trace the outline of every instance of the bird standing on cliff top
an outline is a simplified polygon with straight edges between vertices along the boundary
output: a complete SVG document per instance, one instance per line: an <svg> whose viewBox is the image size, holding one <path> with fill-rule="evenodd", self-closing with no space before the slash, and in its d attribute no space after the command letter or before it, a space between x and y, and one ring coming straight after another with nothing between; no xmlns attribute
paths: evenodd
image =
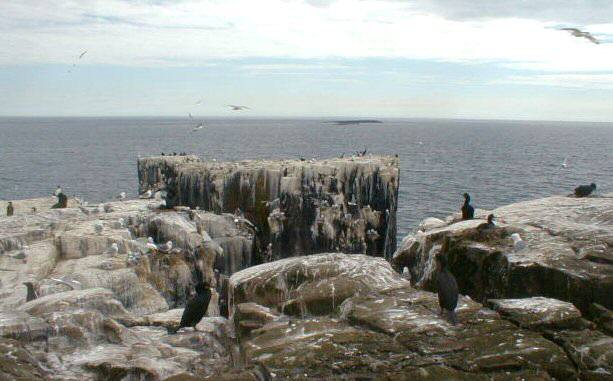
<svg viewBox="0 0 613 381"><path fill-rule="evenodd" d="M205 315L209 305L211 297L211 291L208 285L203 283L198 283L195 288L196 290L196 296L188 301L182 315L181 321L179 325L176 329L169 329L169 333L175 333L180 329L184 327L191 327L196 331L196 326Z"/></svg>
<svg viewBox="0 0 613 381"><path fill-rule="evenodd" d="M494 224L495 217L493 214L489 214L487 218L487 222L482 224L478 225L476 229L480 232L485 233L490 231L494 229L496 225Z"/></svg>
<svg viewBox="0 0 613 381"><path fill-rule="evenodd" d="M124 201L126 198L127 197L126 192L124 192L122 191L117 197L120 201Z"/></svg>
<svg viewBox="0 0 613 381"><path fill-rule="evenodd" d="M462 215L462 220L466 220L473 219L474 217L474 209L470 204L470 196L468 193L464 193L464 196L463 194L465 200L463 205L461 209Z"/></svg>
<svg viewBox="0 0 613 381"><path fill-rule="evenodd" d="M447 268L447 258L444 254L440 253L435 256L438 265L437 282L437 290L440 309L440 314L443 315L446 313L448 318L453 325L457 324L457 317L454 310L456 309L459 295L459 289L455 278L451 272Z"/></svg>
<svg viewBox="0 0 613 381"><path fill-rule="evenodd" d="M585 38L586 39L595 44L600 44L600 41L595 38L591 33L582 31L576 28L560 28L560 30L563 30L568 32L574 36L575 37Z"/></svg>
<svg viewBox="0 0 613 381"><path fill-rule="evenodd" d="M153 193L150 189L140 195L139 196L140 199L151 199L153 195Z"/></svg>
<svg viewBox="0 0 613 381"><path fill-rule="evenodd" d="M574 193L576 197L585 197L589 196L592 192L596 190L596 184L594 183L589 184L591 185L582 185L575 188Z"/></svg>

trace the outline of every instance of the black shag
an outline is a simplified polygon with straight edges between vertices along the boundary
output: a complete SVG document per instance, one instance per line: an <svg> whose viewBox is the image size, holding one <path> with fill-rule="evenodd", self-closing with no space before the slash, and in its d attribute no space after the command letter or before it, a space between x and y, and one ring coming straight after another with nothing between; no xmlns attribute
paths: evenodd
<svg viewBox="0 0 613 381"><path fill-rule="evenodd" d="M32 282L24 282L23 284L27 287L27 291L26 302L28 302L37 298L38 296L36 291Z"/></svg>
<svg viewBox="0 0 613 381"><path fill-rule="evenodd" d="M13 216L14 214L14 208L12 202L9 201L6 210L6 215L9 216Z"/></svg>
<svg viewBox="0 0 613 381"><path fill-rule="evenodd" d="M447 260L446 256L442 254L437 254L436 259L438 264L437 283L439 304L442 316L445 312L453 325L457 324L457 318L455 312L457 305L459 292L456 280L452 273L447 268Z"/></svg>
<svg viewBox="0 0 613 381"><path fill-rule="evenodd" d="M462 213L462 220L466 220L473 219L474 217L474 209L470 204L470 196L468 193L464 193L464 198L465 200L463 205L461 209Z"/></svg>
<svg viewBox="0 0 613 381"><path fill-rule="evenodd" d="M184 310L179 327L171 331L173 333L184 327L193 327L195 331L196 326L205 315L209 305L211 297L211 292L209 286L203 283L198 283L196 286L196 296L188 301Z"/></svg>
<svg viewBox="0 0 613 381"><path fill-rule="evenodd" d="M592 192L596 190L596 184L594 183L589 184L591 185L582 185L575 188L574 192L576 197L585 197L589 196Z"/></svg>

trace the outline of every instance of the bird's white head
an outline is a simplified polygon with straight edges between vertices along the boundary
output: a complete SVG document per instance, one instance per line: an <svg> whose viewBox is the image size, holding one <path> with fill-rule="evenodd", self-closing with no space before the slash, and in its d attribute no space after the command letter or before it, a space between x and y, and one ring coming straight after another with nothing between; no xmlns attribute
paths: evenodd
<svg viewBox="0 0 613 381"><path fill-rule="evenodd" d="M172 241L169 241L165 244L167 245L169 249L173 247L173 245Z"/></svg>

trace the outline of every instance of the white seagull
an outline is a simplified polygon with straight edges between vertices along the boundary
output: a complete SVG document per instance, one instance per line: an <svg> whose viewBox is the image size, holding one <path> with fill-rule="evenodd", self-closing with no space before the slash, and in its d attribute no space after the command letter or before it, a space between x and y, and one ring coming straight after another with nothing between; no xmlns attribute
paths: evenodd
<svg viewBox="0 0 613 381"><path fill-rule="evenodd" d="M158 249L163 252L167 253L171 251L173 247L173 245L172 241L171 241L166 242L166 243L159 246Z"/></svg>
<svg viewBox="0 0 613 381"><path fill-rule="evenodd" d="M144 199L151 199L153 195L153 192L151 190L147 190L147 191L140 195L139 198Z"/></svg>
<svg viewBox="0 0 613 381"><path fill-rule="evenodd" d="M515 233L511 234L511 239L513 240L514 246L514 251L520 251L526 248L527 247L526 243L522 239L518 233Z"/></svg>
<svg viewBox="0 0 613 381"><path fill-rule="evenodd" d="M561 166L564 168L567 168L568 164L568 157L565 157L562 163L561 162Z"/></svg>
<svg viewBox="0 0 613 381"><path fill-rule="evenodd" d="M118 254L119 250L117 243L113 242L111 245L104 253L105 254L107 254L111 256L114 256Z"/></svg>
<svg viewBox="0 0 613 381"><path fill-rule="evenodd" d="M148 237L147 242L145 246L149 252L149 250L152 250L157 251L158 249L157 245L155 244L153 239L152 237Z"/></svg>
<svg viewBox="0 0 613 381"><path fill-rule="evenodd" d="M127 197L126 192L122 192L117 196L120 201L124 201L126 198Z"/></svg>

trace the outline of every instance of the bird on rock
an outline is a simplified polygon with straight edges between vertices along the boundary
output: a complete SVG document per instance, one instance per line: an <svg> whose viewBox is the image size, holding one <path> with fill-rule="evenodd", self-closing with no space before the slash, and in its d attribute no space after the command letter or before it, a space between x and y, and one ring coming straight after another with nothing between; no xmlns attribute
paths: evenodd
<svg viewBox="0 0 613 381"><path fill-rule="evenodd" d="M441 315L446 314L451 323L455 325L457 322L457 317L455 313L455 310L457 306L459 291L456 280L452 273L447 269L447 257L444 255L439 253L436 257L438 267L437 280L438 297Z"/></svg>
<svg viewBox="0 0 613 381"><path fill-rule="evenodd" d="M193 298L188 301L185 308L178 328L170 330L171 333L175 333L180 329L186 327L193 327L196 331L196 326L205 315L209 305L211 297L211 291L207 284L199 283L195 286L196 294Z"/></svg>
<svg viewBox="0 0 613 381"><path fill-rule="evenodd" d="M482 233L487 233L493 230L496 226L494 222L495 218L494 214L489 214L487 218L487 222L481 224L477 226L476 230Z"/></svg>
<svg viewBox="0 0 613 381"><path fill-rule="evenodd" d="M592 192L596 190L596 184L594 183L589 184L591 185L582 185L575 188L574 193L576 197L585 197L589 196Z"/></svg>
<svg viewBox="0 0 613 381"><path fill-rule="evenodd" d="M118 254L119 250L117 243L113 242L115 243L110 244L112 245L103 253L112 256L114 256Z"/></svg>
<svg viewBox="0 0 613 381"><path fill-rule="evenodd" d="M23 283L27 288L26 302L28 302L37 298L38 297L38 293L37 293L33 283L31 282L23 282Z"/></svg>
<svg viewBox="0 0 613 381"><path fill-rule="evenodd" d="M155 244L153 238L148 236L146 246L147 251L157 251L158 249L157 245Z"/></svg>
<svg viewBox="0 0 613 381"><path fill-rule="evenodd" d="M510 235L514 245L514 251L520 251L526 248L527 246L525 242L526 241L523 241L521 237L518 233L514 233Z"/></svg>
<svg viewBox="0 0 613 381"><path fill-rule="evenodd" d="M164 244L162 244L158 246L158 250L165 253L169 253L172 249L173 248L173 244L172 241L169 241Z"/></svg>
<svg viewBox="0 0 613 381"><path fill-rule="evenodd" d="M474 209L470 204L470 196L468 193L464 193L464 196L463 194L465 200L463 205L461 209L462 213L462 220L466 220L473 219L474 217Z"/></svg>

